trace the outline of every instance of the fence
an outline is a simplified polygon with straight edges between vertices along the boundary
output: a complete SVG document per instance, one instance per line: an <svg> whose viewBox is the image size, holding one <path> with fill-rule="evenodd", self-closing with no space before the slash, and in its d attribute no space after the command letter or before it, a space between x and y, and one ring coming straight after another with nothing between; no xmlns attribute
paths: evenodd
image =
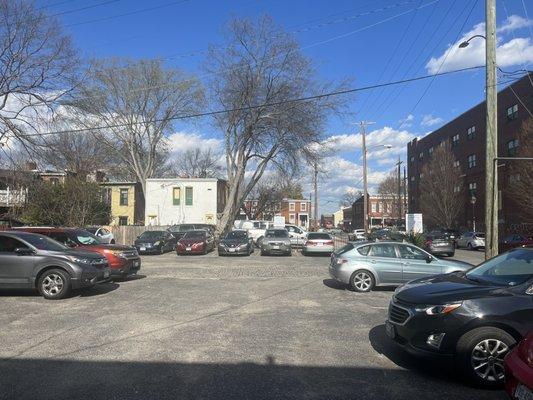
<svg viewBox="0 0 533 400"><path fill-rule="evenodd" d="M115 240L116 244L132 245L137 237L144 232L148 230L166 230L169 226L109 226L106 227L109 231L113 233Z"/></svg>
<svg viewBox="0 0 533 400"><path fill-rule="evenodd" d="M27 193L27 189L13 190L7 187L7 190L0 190L0 206L5 207L15 206L19 206L23 205L26 200Z"/></svg>

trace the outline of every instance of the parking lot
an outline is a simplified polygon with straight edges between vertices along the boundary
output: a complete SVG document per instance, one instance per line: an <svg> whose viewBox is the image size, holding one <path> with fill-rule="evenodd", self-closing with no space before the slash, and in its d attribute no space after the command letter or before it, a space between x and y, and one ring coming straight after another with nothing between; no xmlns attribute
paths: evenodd
<svg viewBox="0 0 533 400"><path fill-rule="evenodd" d="M174 253L143 257L143 267L140 275L124 282L103 284L62 301L47 301L32 292L1 292L0 315L0 399L182 399L186 398L343 399L506 399L503 392L478 390L465 385L453 374L453 369L445 363L419 360L406 355L386 338L384 324L392 289L384 288L368 294L356 294L328 278L328 257L303 257L298 253L290 257L261 257L256 253L250 257L218 257L215 252L204 256L177 257ZM467 261L481 259L483 254L458 250L456 257Z"/></svg>

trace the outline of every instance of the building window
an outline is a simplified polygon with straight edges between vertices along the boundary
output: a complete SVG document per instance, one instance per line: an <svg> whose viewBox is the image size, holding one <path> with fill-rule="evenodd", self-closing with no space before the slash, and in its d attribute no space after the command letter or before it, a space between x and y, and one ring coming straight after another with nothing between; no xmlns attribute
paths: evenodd
<svg viewBox="0 0 533 400"><path fill-rule="evenodd" d="M456 160L454 162L454 167L458 167L456 168L460 167L460 161Z"/></svg>
<svg viewBox="0 0 533 400"><path fill-rule="evenodd" d="M126 216L119 216L119 220L118 223L120 226L124 226L128 225L128 217Z"/></svg>
<svg viewBox="0 0 533 400"><path fill-rule="evenodd" d="M414 156L411 156L410 159L410 163L413 164L414 162Z"/></svg>
<svg viewBox="0 0 533 400"><path fill-rule="evenodd" d="M508 142L507 143L507 152L508 156L516 156L519 143L518 139L515 139Z"/></svg>
<svg viewBox="0 0 533 400"><path fill-rule="evenodd" d="M476 131L475 125L467 129L467 139L470 140L474 139Z"/></svg>
<svg viewBox="0 0 533 400"><path fill-rule="evenodd" d="M303 202L304 203L300 203L300 207L301 211L307 211L307 203Z"/></svg>
<svg viewBox="0 0 533 400"><path fill-rule="evenodd" d="M470 155L469 155L467 159L468 163L468 168L470 169L476 166L476 155L474 154Z"/></svg>
<svg viewBox="0 0 533 400"><path fill-rule="evenodd" d="M295 203L291 203L293 202L289 203L289 211L295 211Z"/></svg>
<svg viewBox="0 0 533 400"><path fill-rule="evenodd" d="M127 188L121 188L120 191L120 198L119 202L120 206L128 206L128 201L129 189Z"/></svg>
<svg viewBox="0 0 533 400"><path fill-rule="evenodd" d="M428 149L428 153L430 157L433 153L434 149L435 148L431 147Z"/></svg>
<svg viewBox="0 0 533 400"><path fill-rule="evenodd" d="M419 152L419 160L423 160L424 155L422 151L420 154Z"/></svg>
<svg viewBox="0 0 533 400"><path fill-rule="evenodd" d="M415 178L414 176L411 176L411 180L410 178L411 182L414 182Z"/></svg>
<svg viewBox="0 0 533 400"><path fill-rule="evenodd" d="M441 141L439 145L440 147L444 147L446 145L446 141L444 140L442 141Z"/></svg>
<svg viewBox="0 0 533 400"><path fill-rule="evenodd" d="M518 105L516 104L508 108L507 109L507 119L509 120L513 120L517 118L518 116Z"/></svg>
<svg viewBox="0 0 533 400"><path fill-rule="evenodd" d="M460 136L461 135L457 134L452 137L452 147L457 147L459 144L459 140Z"/></svg>
<svg viewBox="0 0 533 400"><path fill-rule="evenodd" d="M456 185L458 186L454 186L454 193L459 193L461 189L460 185Z"/></svg>
<svg viewBox="0 0 533 400"><path fill-rule="evenodd" d="M173 205L180 205L181 195L181 188L179 187L174 187L173 190Z"/></svg>
<svg viewBox="0 0 533 400"><path fill-rule="evenodd" d="M424 175L425 174L421 173L419 175L419 179L422 179Z"/></svg>
<svg viewBox="0 0 533 400"><path fill-rule="evenodd" d="M477 187L477 184L474 182L473 182L469 184L469 192L470 196L475 196Z"/></svg>
<svg viewBox="0 0 533 400"><path fill-rule="evenodd" d="M258 206L258 201L253 201L253 206L256 207Z"/></svg>
<svg viewBox="0 0 533 400"><path fill-rule="evenodd" d="M185 205L188 206L192 206L193 204L193 187L185 187L185 197L186 195L185 201Z"/></svg>
<svg viewBox="0 0 533 400"><path fill-rule="evenodd" d="M509 176L509 183L512 184L519 182L520 182L520 174L513 174Z"/></svg>
<svg viewBox="0 0 533 400"><path fill-rule="evenodd" d="M112 200L112 189L110 188L104 188L102 194L102 200L106 205L110 205Z"/></svg>
<svg viewBox="0 0 533 400"><path fill-rule="evenodd" d="M376 211L377 213L377 205L376 203L372 203L371 206L371 212L375 213Z"/></svg>
<svg viewBox="0 0 533 400"><path fill-rule="evenodd" d="M291 213L290 215L289 213L289 221L290 223L294 223L295 221L295 214Z"/></svg>

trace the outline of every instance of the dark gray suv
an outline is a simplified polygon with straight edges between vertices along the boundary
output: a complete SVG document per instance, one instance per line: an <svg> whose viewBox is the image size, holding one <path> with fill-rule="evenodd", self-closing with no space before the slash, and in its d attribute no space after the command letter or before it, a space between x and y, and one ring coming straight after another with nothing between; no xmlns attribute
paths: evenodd
<svg viewBox="0 0 533 400"><path fill-rule="evenodd" d="M89 287L109 279L110 271L106 258L95 252L71 249L43 235L24 232L0 232L0 288L35 288L47 299L63 299L74 289Z"/></svg>

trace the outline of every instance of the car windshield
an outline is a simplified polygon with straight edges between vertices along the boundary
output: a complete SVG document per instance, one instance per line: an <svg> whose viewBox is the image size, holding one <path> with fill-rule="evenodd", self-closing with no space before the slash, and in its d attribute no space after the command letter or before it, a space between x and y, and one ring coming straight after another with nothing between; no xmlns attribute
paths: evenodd
<svg viewBox="0 0 533 400"><path fill-rule="evenodd" d="M205 232L201 231L189 231L191 232L187 232L184 236L184 238L190 239L191 238L197 239L200 238L204 238L206 234Z"/></svg>
<svg viewBox="0 0 533 400"><path fill-rule="evenodd" d="M508 286L514 286L525 282L533 277L533 251L526 249L518 249L500 255L489 260L483 263L466 273L466 278L475 281L484 282L497 285Z"/></svg>
<svg viewBox="0 0 533 400"><path fill-rule="evenodd" d="M485 234L483 233L475 233L473 236L477 238L485 238Z"/></svg>
<svg viewBox="0 0 533 400"><path fill-rule="evenodd" d="M331 238L329 234L323 233L309 233L308 235L308 239L311 240L330 240Z"/></svg>
<svg viewBox="0 0 533 400"><path fill-rule="evenodd" d="M87 231L76 231L74 235L75 239L78 244L85 245L96 245L101 244L100 240L95 236L94 235Z"/></svg>
<svg viewBox="0 0 533 400"><path fill-rule="evenodd" d="M144 231L139 237L139 239L156 239L161 237L165 234L164 233L163 231Z"/></svg>
<svg viewBox="0 0 533 400"><path fill-rule="evenodd" d="M226 234L225 239L246 239L247 235L246 231L231 231Z"/></svg>
<svg viewBox="0 0 533 400"><path fill-rule="evenodd" d="M284 238L288 237L288 232L285 230L267 230L265 234L266 237L271 238Z"/></svg>
<svg viewBox="0 0 533 400"><path fill-rule="evenodd" d="M17 236L29 243L36 248L40 250L53 251L64 251L68 249L67 247L56 241L50 238L43 235L37 234L26 234Z"/></svg>
<svg viewBox="0 0 533 400"><path fill-rule="evenodd" d="M93 234L97 234L96 233L98 229L99 228L93 227L89 227L91 228L86 228L86 232L87 231Z"/></svg>

